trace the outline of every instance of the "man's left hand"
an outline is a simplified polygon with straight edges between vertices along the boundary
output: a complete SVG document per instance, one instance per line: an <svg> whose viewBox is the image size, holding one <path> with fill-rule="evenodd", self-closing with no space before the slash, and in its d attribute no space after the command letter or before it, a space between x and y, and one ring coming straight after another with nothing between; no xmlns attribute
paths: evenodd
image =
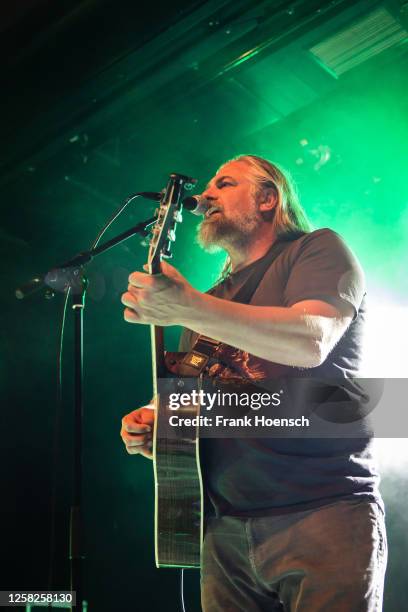
<svg viewBox="0 0 408 612"><path fill-rule="evenodd" d="M128 291L122 295L121 301L126 307L124 313L125 320L130 323L151 324L162 326L185 324L188 319L188 314L191 313L193 297L198 293L176 269L166 262L161 262L162 274L152 275L141 272L133 272L129 277Z"/></svg>

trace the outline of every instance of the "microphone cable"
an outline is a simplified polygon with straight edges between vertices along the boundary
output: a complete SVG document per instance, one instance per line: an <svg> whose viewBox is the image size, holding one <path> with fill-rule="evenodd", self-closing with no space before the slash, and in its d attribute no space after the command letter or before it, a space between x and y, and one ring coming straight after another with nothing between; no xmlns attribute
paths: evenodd
<svg viewBox="0 0 408 612"><path fill-rule="evenodd" d="M124 203L118 208L108 220L99 232L91 246L90 251L93 251L96 247L104 234L110 226L122 213L131 201L133 201L135 198L143 196L143 192L137 193L129 196L125 199Z"/></svg>
<svg viewBox="0 0 408 612"><path fill-rule="evenodd" d="M182 612L186 612L184 598L184 568L182 568L180 572L180 588L181 606Z"/></svg>

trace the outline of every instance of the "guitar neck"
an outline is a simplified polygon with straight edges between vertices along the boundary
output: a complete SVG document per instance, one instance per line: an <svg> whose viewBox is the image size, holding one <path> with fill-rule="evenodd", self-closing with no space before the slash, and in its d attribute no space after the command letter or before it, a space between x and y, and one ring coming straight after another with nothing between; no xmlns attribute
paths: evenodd
<svg viewBox="0 0 408 612"><path fill-rule="evenodd" d="M149 273L153 275L161 273L161 261L163 257L171 257L171 246L175 239L175 232L177 223L181 221L182 201L181 199L185 188L191 188L197 181L184 175L173 173L171 175L165 191L160 201L160 206L157 212L157 220L155 226L152 231L152 237L150 243L148 260L147 265L148 265ZM164 377L166 370L165 366L164 337L163 328L159 326L151 325L151 339L152 355L153 377L153 387L154 395L157 396L157 378Z"/></svg>
<svg viewBox="0 0 408 612"><path fill-rule="evenodd" d="M150 327L151 339L152 361L153 392L156 397L158 390L158 379L164 376L166 370L165 365L164 336L164 332L163 327L152 325Z"/></svg>

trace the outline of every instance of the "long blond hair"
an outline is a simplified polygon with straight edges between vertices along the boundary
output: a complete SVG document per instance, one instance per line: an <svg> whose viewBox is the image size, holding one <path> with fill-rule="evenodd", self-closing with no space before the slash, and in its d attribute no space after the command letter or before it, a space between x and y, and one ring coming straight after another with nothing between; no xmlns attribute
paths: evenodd
<svg viewBox="0 0 408 612"><path fill-rule="evenodd" d="M300 202L295 183L288 172L276 164L260 156L244 154L235 157L224 164L234 161L243 161L250 167L254 182L254 194L257 198L259 195L266 194L272 190L277 194L277 204L273 211L264 214L264 218L271 221L274 231L274 235L281 240L291 240L305 233L312 231L312 227ZM221 273L221 278L225 278L231 270L231 265L228 256Z"/></svg>
<svg viewBox="0 0 408 612"><path fill-rule="evenodd" d="M274 189L277 195L278 201L273 217L274 234L279 238L299 233L308 232L312 230L311 225L302 206L301 206L295 183L288 172L276 164L264 158L254 155L240 155L229 161L241 161L247 163L250 167L251 173L255 180L255 184L258 193Z"/></svg>

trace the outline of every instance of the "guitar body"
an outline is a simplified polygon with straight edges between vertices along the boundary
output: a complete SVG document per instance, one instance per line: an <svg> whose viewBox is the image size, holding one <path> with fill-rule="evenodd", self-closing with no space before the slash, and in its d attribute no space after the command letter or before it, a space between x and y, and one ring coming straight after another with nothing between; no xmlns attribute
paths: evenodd
<svg viewBox="0 0 408 612"><path fill-rule="evenodd" d="M200 567L200 558L203 535L203 491L199 457L199 443L198 426L170 426L169 421L170 417L174 416L191 419L200 415L200 406L183 407L175 412L169 409L165 394L159 393L157 402L156 423L153 448L155 487L155 551L157 567ZM168 382L175 387L173 393L180 393L177 379L171 378Z"/></svg>

